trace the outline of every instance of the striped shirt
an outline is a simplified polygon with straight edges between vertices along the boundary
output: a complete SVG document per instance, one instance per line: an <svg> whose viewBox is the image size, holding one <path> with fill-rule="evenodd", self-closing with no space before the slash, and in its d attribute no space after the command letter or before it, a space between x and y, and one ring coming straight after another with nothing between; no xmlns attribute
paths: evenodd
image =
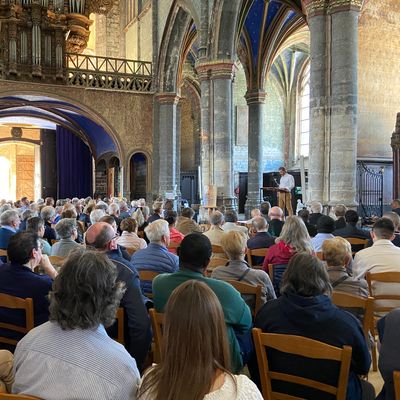
<svg viewBox="0 0 400 400"><path fill-rule="evenodd" d="M58 323L48 322L29 332L17 345L14 362L15 380L13 387L13 393L20 393L32 395L44 399L59 400L63 399L76 400L122 400L135 399L140 377L135 361L128 353L123 346L108 337L103 326L93 329L86 329L62 330Z"/></svg>

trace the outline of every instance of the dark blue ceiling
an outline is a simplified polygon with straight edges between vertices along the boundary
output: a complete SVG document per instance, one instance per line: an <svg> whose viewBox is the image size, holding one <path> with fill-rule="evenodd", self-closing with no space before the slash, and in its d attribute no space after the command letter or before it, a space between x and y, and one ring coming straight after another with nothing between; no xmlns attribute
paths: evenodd
<svg viewBox="0 0 400 400"><path fill-rule="evenodd" d="M55 122L73 131L81 133L90 145L97 158L106 153L111 152L118 153L117 146L108 132L100 125L87 116L80 108L74 105L47 97L39 96L25 96L5 97L0 99L0 117L13 116L32 116Z"/></svg>
<svg viewBox="0 0 400 400"><path fill-rule="evenodd" d="M260 40L269 36L276 27L274 21L278 15L281 15L280 11L287 8L287 5L275 0L268 1L264 0L254 0L247 15L244 26L249 36L251 44L252 56L252 60L255 66L257 64L259 56L259 51L262 46L260 46ZM289 10L284 22L281 26L284 27L298 15L295 10ZM262 32L263 25L264 23L264 32Z"/></svg>

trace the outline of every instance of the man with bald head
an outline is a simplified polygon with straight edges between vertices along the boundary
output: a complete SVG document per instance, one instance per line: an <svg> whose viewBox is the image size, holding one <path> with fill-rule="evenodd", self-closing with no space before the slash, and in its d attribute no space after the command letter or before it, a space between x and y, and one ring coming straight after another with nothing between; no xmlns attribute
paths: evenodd
<svg viewBox="0 0 400 400"><path fill-rule="evenodd" d="M275 206L270 209L270 210L268 214L270 220L269 223L269 227L268 232L273 236L274 236L278 237L280 234L284 223L283 220L283 210L279 207Z"/></svg>
<svg viewBox="0 0 400 400"><path fill-rule="evenodd" d="M117 281L124 282L126 290L121 300L120 307L124 308L124 319L125 323L124 330L125 347L131 355L136 360L139 370L142 370L151 344L151 333L150 322L145 304L146 298L142 296L139 277L137 271L132 264L119 255L116 240L117 236L112 226L105 222L97 222L89 227L85 237L86 245L96 250L104 252L116 266L118 273ZM112 327L107 330L112 337L116 337L116 323Z"/></svg>

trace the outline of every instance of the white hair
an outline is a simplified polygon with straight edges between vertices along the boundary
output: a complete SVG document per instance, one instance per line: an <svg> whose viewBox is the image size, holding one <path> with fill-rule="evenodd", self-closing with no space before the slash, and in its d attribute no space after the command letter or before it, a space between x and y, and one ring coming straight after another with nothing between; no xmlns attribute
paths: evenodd
<svg viewBox="0 0 400 400"><path fill-rule="evenodd" d="M311 211L314 213L322 213L323 209L323 207L321 203L317 201L312 201L310 204Z"/></svg>
<svg viewBox="0 0 400 400"><path fill-rule="evenodd" d="M92 225L100 221L101 218L106 215L105 211L102 209L94 209L90 214L90 220Z"/></svg>
<svg viewBox="0 0 400 400"><path fill-rule="evenodd" d="M162 236L168 236L170 235L168 222L162 219L158 219L150 224L145 228L145 232L150 242L160 242L162 238Z"/></svg>
<svg viewBox="0 0 400 400"><path fill-rule="evenodd" d="M108 214L110 215L117 214L115 213L119 212L120 208L118 204L116 203L111 203L108 208Z"/></svg>
<svg viewBox="0 0 400 400"><path fill-rule="evenodd" d="M19 219L19 216L17 211L11 209L3 212L0 217L0 221L1 225L9 226L15 221Z"/></svg>

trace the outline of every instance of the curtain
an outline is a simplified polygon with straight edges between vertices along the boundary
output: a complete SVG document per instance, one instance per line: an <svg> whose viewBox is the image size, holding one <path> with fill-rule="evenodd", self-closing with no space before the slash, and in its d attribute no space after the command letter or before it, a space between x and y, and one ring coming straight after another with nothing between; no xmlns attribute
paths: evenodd
<svg viewBox="0 0 400 400"><path fill-rule="evenodd" d="M92 156L89 147L78 137L68 130L62 127L57 125L56 134L57 164L58 186L58 198L86 197L92 195Z"/></svg>

